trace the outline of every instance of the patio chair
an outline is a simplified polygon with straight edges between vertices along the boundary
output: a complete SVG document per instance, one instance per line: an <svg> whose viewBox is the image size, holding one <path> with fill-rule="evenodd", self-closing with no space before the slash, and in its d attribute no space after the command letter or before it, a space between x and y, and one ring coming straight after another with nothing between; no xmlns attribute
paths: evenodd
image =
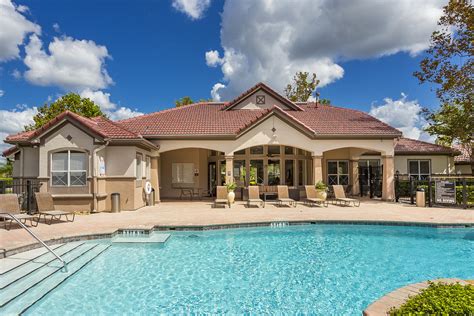
<svg viewBox="0 0 474 316"><path fill-rule="evenodd" d="M261 206L264 207L265 207L264 201L261 199L260 198L259 187L257 186L249 186L248 189L248 195L247 206L250 207L252 203L256 203Z"/></svg>
<svg viewBox="0 0 474 316"><path fill-rule="evenodd" d="M352 202L353 206L355 206L359 207L360 205L360 201L356 199L351 198L347 198L345 194L344 189L342 185L333 185L333 188L335 196L334 201L338 204L346 206L350 206Z"/></svg>
<svg viewBox="0 0 474 316"><path fill-rule="evenodd" d="M306 205L311 206L317 205L322 206L328 207L328 201L317 197L317 191L314 185L305 185L306 196L305 203Z"/></svg>
<svg viewBox="0 0 474 316"><path fill-rule="evenodd" d="M39 221L39 217L32 215L21 213L18 201L18 198L16 194L0 194L0 216L3 220L5 229L10 230L13 222L13 218L9 215L14 215L17 219L21 221L25 224L28 219L30 222L30 226L36 227ZM34 224L34 219L36 219L36 224ZM7 226L7 222L9 222L8 229Z"/></svg>
<svg viewBox="0 0 474 316"><path fill-rule="evenodd" d="M75 218L75 213L70 211L56 210L54 204L52 196L50 193L35 193L35 196L37 205L37 209L39 213L39 218L44 217L45 222L50 226L53 220L61 220L62 216L66 216L66 221L73 222ZM47 217L49 217L49 223L47 223ZM72 215L72 219L68 218Z"/></svg>
<svg viewBox="0 0 474 316"><path fill-rule="evenodd" d="M225 209L225 205L228 204L230 209L231 206L228 202L227 194L228 194L226 186L217 186L216 189L216 198L214 201L213 207L215 207L219 204L224 204L224 207Z"/></svg>
<svg viewBox="0 0 474 316"><path fill-rule="evenodd" d="M286 204L286 205L296 207L297 205L296 201L290 198L289 199L289 195L288 186L284 185L278 185L277 188L278 197L277 198L278 206L282 206Z"/></svg>

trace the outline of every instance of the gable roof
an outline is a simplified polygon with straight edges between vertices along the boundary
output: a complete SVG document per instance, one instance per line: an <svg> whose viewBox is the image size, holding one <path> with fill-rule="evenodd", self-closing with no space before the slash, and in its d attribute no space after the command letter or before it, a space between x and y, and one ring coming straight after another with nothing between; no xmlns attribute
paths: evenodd
<svg viewBox="0 0 474 316"><path fill-rule="evenodd" d="M427 142L402 137L396 140L395 147L395 154L400 155L414 155L437 154L458 155L460 152L453 148L439 145Z"/></svg>
<svg viewBox="0 0 474 316"><path fill-rule="evenodd" d="M141 140L146 141L141 135L128 129L125 127L104 117L87 118L70 111L65 111L41 127L35 130L23 132L13 135L8 136L4 141L8 143L28 143L33 141L67 121L84 128L85 131L90 133L99 138L110 140ZM150 143L149 145L155 146Z"/></svg>
<svg viewBox="0 0 474 316"><path fill-rule="evenodd" d="M249 97L259 90L262 90L281 102L283 104L289 107L290 109L302 111L303 109L293 102L286 98L281 95L271 88L265 84L260 82L254 86L247 90L230 102L229 102L225 108L225 110L229 110L233 108L242 101Z"/></svg>
<svg viewBox="0 0 474 316"><path fill-rule="evenodd" d="M361 111L313 103L300 103L301 111L286 111L276 106L266 109L226 111L228 104L224 103L209 103L203 102L166 110L119 121L117 123L146 137L175 137L224 136L235 137L245 129L256 124L270 113L277 113L293 123L300 126L315 137L339 136L358 137L369 137L373 136L382 137L401 137L401 132L396 129Z"/></svg>

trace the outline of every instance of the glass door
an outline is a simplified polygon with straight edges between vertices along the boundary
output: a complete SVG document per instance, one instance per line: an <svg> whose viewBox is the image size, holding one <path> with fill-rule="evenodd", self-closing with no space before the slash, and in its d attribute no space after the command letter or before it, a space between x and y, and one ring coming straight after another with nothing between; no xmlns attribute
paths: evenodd
<svg viewBox="0 0 474 316"><path fill-rule="evenodd" d="M215 196L216 191L217 177L216 166L216 162L209 162L208 167L208 189L212 196Z"/></svg>
<svg viewBox="0 0 474 316"><path fill-rule="evenodd" d="M281 177L280 164L280 160L275 160L269 159L268 162L267 174L268 180L268 185L279 185L281 181L280 182Z"/></svg>
<svg viewBox="0 0 474 316"><path fill-rule="evenodd" d="M263 160L250 160L250 165L249 184L252 185L263 185L264 181L264 167Z"/></svg>

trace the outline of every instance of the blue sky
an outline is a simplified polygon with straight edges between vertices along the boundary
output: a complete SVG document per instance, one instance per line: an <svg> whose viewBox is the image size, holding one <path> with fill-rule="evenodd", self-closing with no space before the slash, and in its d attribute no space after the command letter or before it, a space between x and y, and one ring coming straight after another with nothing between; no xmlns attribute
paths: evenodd
<svg viewBox="0 0 474 316"><path fill-rule="evenodd" d="M36 107L69 91L77 92L96 101L112 118L117 119L155 111L173 106L175 100L183 96L228 100L259 81L265 81L280 92L296 70L316 72L321 80L320 96L330 99L334 104L366 111L402 130L406 135L414 138L429 139L420 129L424 124L418 113L422 106L436 107L438 103L429 86L420 86L412 74L417 68L441 13L443 1L431 0L417 2L388 0L383 3L363 0L353 2L323 0L279 1L222 0L118 1L104 0L58 1L0 0L0 101L1 137L19 130L30 121Z"/></svg>

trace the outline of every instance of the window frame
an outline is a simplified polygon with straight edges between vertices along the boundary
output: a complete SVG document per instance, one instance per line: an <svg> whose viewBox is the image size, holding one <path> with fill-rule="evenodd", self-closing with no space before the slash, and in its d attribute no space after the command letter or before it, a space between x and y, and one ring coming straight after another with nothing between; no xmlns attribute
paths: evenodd
<svg viewBox="0 0 474 316"><path fill-rule="evenodd" d="M431 177L431 172L432 168L431 163L431 159L408 159L407 162L407 169L409 177L410 178L415 177L415 179L420 181L427 180ZM428 173L421 173L421 167L420 163L422 162L428 162L428 169L429 167ZM411 161L412 162L417 162L418 173L411 173L410 166ZM421 176L427 176L428 179L424 178L422 180Z"/></svg>
<svg viewBox="0 0 474 316"><path fill-rule="evenodd" d="M89 161L88 153L79 149L66 149L62 150L51 152L50 157L50 187L59 187L63 188L68 187L85 187L88 185L87 182L88 177ZM85 169L77 169L71 170L71 152L81 154L85 157ZM54 155L59 154L63 154L67 152L67 158L66 162L67 166L66 170L54 170L53 163L53 159ZM71 172L85 172L85 179L84 184L71 184ZM53 173L66 173L67 179L67 185L55 184L53 183Z"/></svg>
<svg viewBox="0 0 474 316"><path fill-rule="evenodd" d="M135 166L135 176L137 181L142 180L143 176L143 154L139 153L136 153Z"/></svg>
<svg viewBox="0 0 474 316"><path fill-rule="evenodd" d="M330 184L329 177L332 176L336 176L337 181L336 185L349 185L350 183L350 170L349 160L340 159L342 160L340 160L336 159L334 160L327 160L326 166L327 168L327 184L329 185L333 185L335 184ZM337 171L337 173L329 173L329 163L332 163L330 162L335 162L337 163L336 167ZM339 173L340 167L339 169L339 164L342 162L347 164L347 173ZM340 177L343 176L347 176L347 184L341 184Z"/></svg>
<svg viewBox="0 0 474 316"><path fill-rule="evenodd" d="M145 158L145 176L147 180L151 180L151 157L147 155Z"/></svg>

